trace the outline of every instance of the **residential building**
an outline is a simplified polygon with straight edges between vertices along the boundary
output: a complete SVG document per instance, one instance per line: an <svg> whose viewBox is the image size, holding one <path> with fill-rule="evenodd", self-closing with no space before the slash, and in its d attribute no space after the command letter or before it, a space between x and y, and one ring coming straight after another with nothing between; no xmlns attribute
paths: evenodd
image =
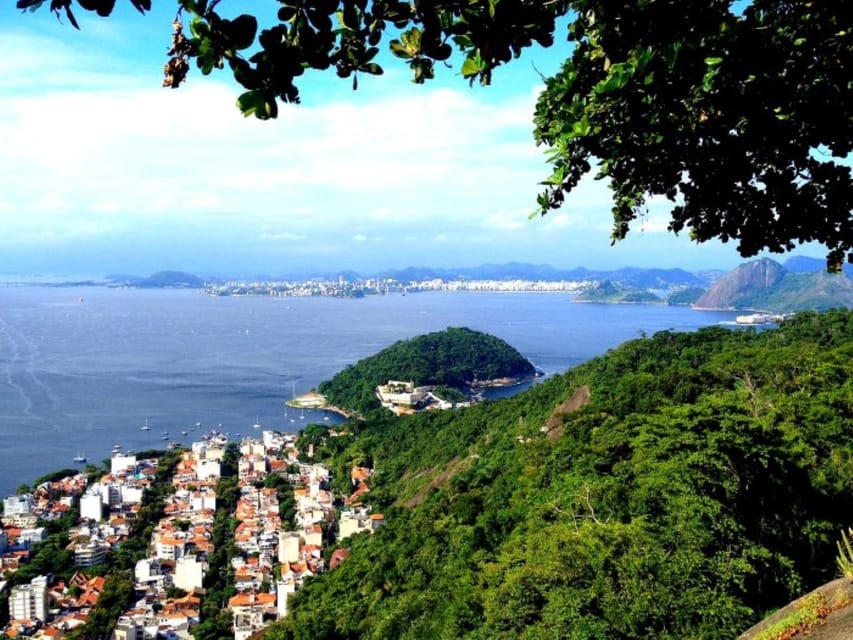
<svg viewBox="0 0 853 640"><path fill-rule="evenodd" d="M144 630L144 626L128 617L124 616L119 618L112 636L114 640L144 640L145 636Z"/></svg>
<svg viewBox="0 0 853 640"><path fill-rule="evenodd" d="M291 562L297 562L299 558L300 537L298 533L289 531L285 532L283 530L279 535L278 559L280 563Z"/></svg>
<svg viewBox="0 0 853 640"><path fill-rule="evenodd" d="M132 472L135 470L137 462L135 455L126 455L116 454L111 459L111 474L114 475L125 473L129 471Z"/></svg>
<svg viewBox="0 0 853 640"><path fill-rule="evenodd" d="M199 480L205 480L213 478L219 478L221 475L221 465L219 461L203 459L198 461L196 468L196 475Z"/></svg>
<svg viewBox="0 0 853 640"><path fill-rule="evenodd" d="M24 515L28 515L31 513L33 505L33 496L30 494L25 494L6 497L3 504L4 508L3 512L5 516Z"/></svg>
<svg viewBox="0 0 853 640"><path fill-rule="evenodd" d="M48 593L46 584L35 582L34 583L12 587L9 599L9 609L10 619L17 620L37 619L43 622L47 620L48 612Z"/></svg>
<svg viewBox="0 0 853 640"><path fill-rule="evenodd" d="M253 591L236 594L229 601L229 607L232 611L234 640L246 640L255 632L263 628L266 624L264 620L265 616L272 617L277 616L276 593L259 593Z"/></svg>
<svg viewBox="0 0 853 640"><path fill-rule="evenodd" d="M98 565L104 563L106 559L106 547L93 539L87 543L74 546L75 565L79 567L86 567Z"/></svg>
<svg viewBox="0 0 853 640"><path fill-rule="evenodd" d="M190 592L197 588L201 588L208 568L207 562L200 560L196 555L192 555L179 558L176 562L173 580L175 586L185 591Z"/></svg>
<svg viewBox="0 0 853 640"><path fill-rule="evenodd" d="M85 494L80 498L80 514L81 518L92 520L98 522L102 520L103 516L103 503L101 494L99 492L99 485L96 484Z"/></svg>
<svg viewBox="0 0 853 640"><path fill-rule="evenodd" d="M277 609L278 617L281 618L286 617L288 613L287 602L290 595L296 591L296 585L295 581L291 575L288 579L282 579L277 582Z"/></svg>

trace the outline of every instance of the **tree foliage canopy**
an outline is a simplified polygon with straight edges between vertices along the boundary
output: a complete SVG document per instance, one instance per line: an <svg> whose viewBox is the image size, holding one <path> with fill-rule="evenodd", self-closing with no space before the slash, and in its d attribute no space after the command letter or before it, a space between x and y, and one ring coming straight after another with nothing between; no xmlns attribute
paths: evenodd
<svg viewBox="0 0 853 640"><path fill-rule="evenodd" d="M778 329L759 332L712 327L692 333L663 332L627 344L509 399L484 403L456 412L427 412L412 416L371 415L356 439L326 463L345 480L354 461L370 460L375 469L366 501L385 515L386 525L375 533L346 539L352 553L341 567L311 580L289 600L289 615L266 631L268 640L339 638L501 638L732 639L764 615L835 576L835 540L853 505L853 312L835 311L824 314L801 313ZM586 406L571 402L581 388L589 390Z"/></svg>
<svg viewBox="0 0 853 640"><path fill-rule="evenodd" d="M177 87L184 81L192 58L204 75L227 64L244 91L237 101L242 113L264 119L277 117L278 102L299 102L296 80L308 69L331 70L357 84L358 73L381 74L382 68L376 61L383 38L392 54L410 66L416 84L434 77L437 64L446 63L458 49L462 77L488 85L494 70L534 44L552 46L559 18L568 19L567 59L558 75L548 79L535 113L535 141L546 146L553 169L537 202L540 214L559 207L583 176L595 170L598 178L609 180L612 191L613 241L624 238L633 222L644 215L650 197L671 201L671 232L687 230L697 243L713 238L736 241L743 257L767 249L781 253L802 242L819 241L828 248L828 268L837 271L845 256L853 263L853 185L847 164L853 143L853 85L853 24L842 3L799 0L753 0L745 4L728 0L551 0L441 0L410 2L387 0L282 0L264 25L262 14L223 15L218 0L180 0L164 85ZM116 0L75 0L83 8L107 17ZM73 0L50 0L51 11L65 14L74 26ZM36 8L47 0L18 0L19 8ZM141 13L151 8L151 0L129 0ZM189 35L183 33L183 16L189 17Z"/></svg>
<svg viewBox="0 0 853 640"><path fill-rule="evenodd" d="M502 378L523 378L533 376L536 368L515 349L499 338L463 327L447 329L399 341L375 354L345 368L331 379L320 384L318 389L333 405L362 412L379 407L375 394L375 387L391 380L412 381L416 386L429 385L444 385L460 389L476 381L484 381Z"/></svg>

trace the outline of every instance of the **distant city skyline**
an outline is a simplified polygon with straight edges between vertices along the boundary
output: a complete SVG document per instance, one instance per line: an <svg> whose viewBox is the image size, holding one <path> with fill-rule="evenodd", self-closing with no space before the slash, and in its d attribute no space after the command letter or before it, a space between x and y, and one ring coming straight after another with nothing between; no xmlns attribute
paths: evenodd
<svg viewBox="0 0 853 640"><path fill-rule="evenodd" d="M531 52L495 73L494 87L470 87L450 69L438 69L439 79L424 86L413 86L401 61L386 58L383 78L361 77L358 92L332 74L308 76L302 84L303 105L282 107L278 121L264 122L243 118L234 105L238 91L226 70L205 77L194 68L186 85L175 91L159 87L174 7L155 0L152 14L142 17L125 1L108 20L78 10L82 32L58 21L46 7L26 16L7 4L0 8L0 164L0 274L67 274L148 273L167 268L211 276L241 276L352 269L363 273L417 266L450 268L509 262L547 263L557 268L681 267L689 270L729 269L743 261L733 246L714 241L699 245L666 232L666 209L655 201L625 240L610 247L610 201L607 185L587 178L562 209L543 218L529 219L541 181L548 173L543 152L532 141L532 116L541 76L555 72L568 53L566 45ZM794 253L822 256L821 247L804 247Z"/></svg>

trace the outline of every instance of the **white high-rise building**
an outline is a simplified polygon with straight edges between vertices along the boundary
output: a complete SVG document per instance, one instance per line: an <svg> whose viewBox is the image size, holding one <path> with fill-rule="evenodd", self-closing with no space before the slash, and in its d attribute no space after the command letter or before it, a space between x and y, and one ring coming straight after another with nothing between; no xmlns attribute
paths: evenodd
<svg viewBox="0 0 853 640"><path fill-rule="evenodd" d="M32 494L25 494L6 497L4 500L4 513L6 516L21 515L28 515L32 512L33 498Z"/></svg>
<svg viewBox="0 0 853 640"><path fill-rule="evenodd" d="M47 588L43 581L37 581L30 584L17 586L12 588L9 599L9 607L10 619L16 620L37 619L46 622L48 614L48 599Z"/></svg>
<svg viewBox="0 0 853 640"><path fill-rule="evenodd" d="M102 520L103 516L103 512L102 507L103 503L102 496L95 487L81 497L80 502L80 517L88 519L98 522Z"/></svg>

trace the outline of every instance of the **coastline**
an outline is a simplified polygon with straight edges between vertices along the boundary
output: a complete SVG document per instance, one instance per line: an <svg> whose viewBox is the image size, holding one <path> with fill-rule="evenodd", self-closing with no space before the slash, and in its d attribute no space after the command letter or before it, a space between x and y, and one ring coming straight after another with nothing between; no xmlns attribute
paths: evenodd
<svg viewBox="0 0 853 640"><path fill-rule="evenodd" d="M498 388L506 388L524 384L545 376L545 373L537 369L534 373L528 376L518 377L507 377L488 380L475 380L468 383L468 386L473 389Z"/></svg>
<svg viewBox="0 0 853 640"><path fill-rule="evenodd" d="M315 392L310 392L302 394L284 402L285 406L291 408L321 410L328 411L339 415L347 419L356 417L357 413L349 411L337 406L330 404L324 396Z"/></svg>

